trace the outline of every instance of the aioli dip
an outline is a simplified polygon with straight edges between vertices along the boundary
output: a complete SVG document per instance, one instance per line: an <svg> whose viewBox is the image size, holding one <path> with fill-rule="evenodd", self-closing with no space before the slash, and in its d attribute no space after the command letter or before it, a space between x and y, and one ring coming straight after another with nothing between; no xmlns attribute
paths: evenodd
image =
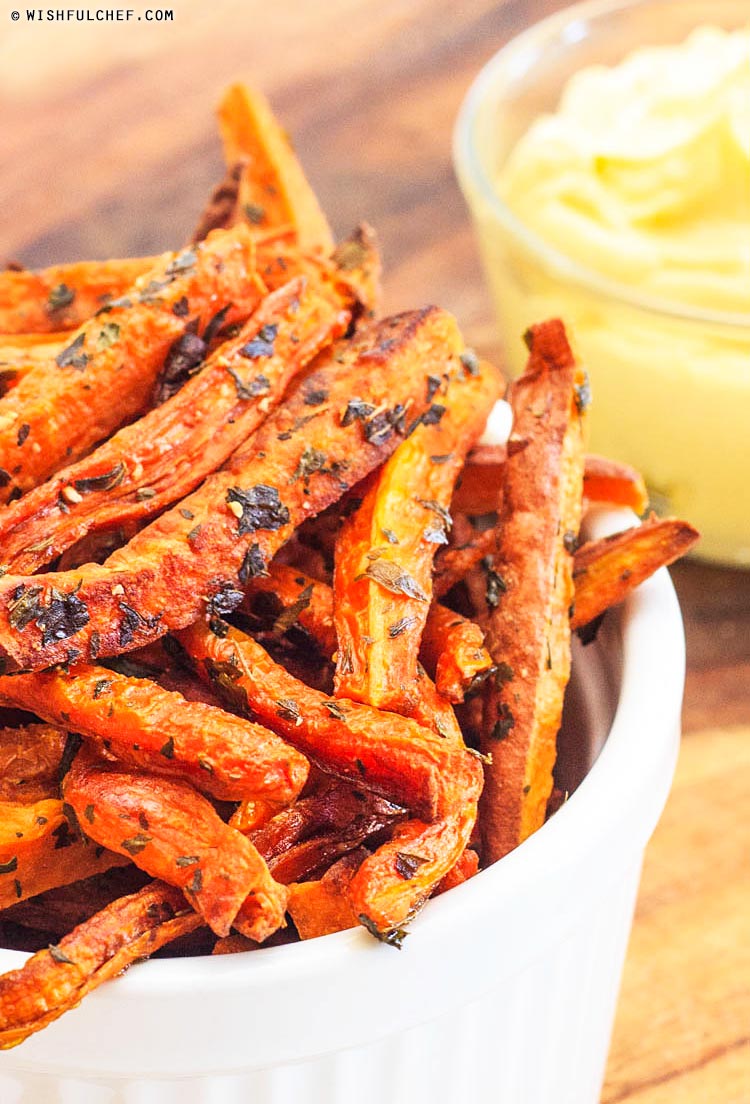
<svg viewBox="0 0 750 1104"><path fill-rule="evenodd" d="M697 554L750 566L750 28L730 32L703 26L680 45L637 49L615 67L594 66L579 71L566 85L556 114L540 116L515 145L493 181L499 195L532 236L511 236L470 196L505 333L514 338L531 322L557 314L569 324L592 379L591 448L629 462L642 470L658 509L683 515L704 533ZM521 343L517 340L508 350L513 372L521 368Z"/></svg>

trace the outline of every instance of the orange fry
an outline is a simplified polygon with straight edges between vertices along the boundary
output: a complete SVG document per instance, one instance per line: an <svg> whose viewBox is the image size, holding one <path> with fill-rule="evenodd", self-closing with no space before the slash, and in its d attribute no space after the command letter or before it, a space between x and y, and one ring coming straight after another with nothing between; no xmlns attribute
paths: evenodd
<svg viewBox="0 0 750 1104"><path fill-rule="evenodd" d="M111 300L124 294L136 279L155 265L159 258L148 257L122 260L86 261L60 265L37 271L0 271L0 344L4 344L3 334L53 334L76 329Z"/></svg>
<svg viewBox="0 0 750 1104"><path fill-rule="evenodd" d="M355 927L358 922L348 896L349 887L357 869L367 855L363 848L344 856L331 866L319 880L296 883L289 886L288 911L302 940L308 939Z"/></svg>
<svg viewBox="0 0 750 1104"><path fill-rule="evenodd" d="M119 856L94 846L69 823L59 797L40 800L30 804L18 804L0 801L0 910L52 888L69 884L123 863Z"/></svg>
<svg viewBox="0 0 750 1104"><path fill-rule="evenodd" d="M527 336L531 356L524 374L511 386L515 438L523 444L510 449L504 472L503 496L494 567L499 583L488 619L487 645L497 668L497 676L486 683L481 750L493 758L486 768L482 808L484 861L490 864L503 856L543 823L550 790L564 693L570 670L570 633L568 610L573 598L572 555L580 523L584 456L581 418L589 397L585 376L573 357L561 322L551 321L532 328Z"/></svg>
<svg viewBox="0 0 750 1104"><path fill-rule="evenodd" d="M349 887L349 896L353 912L372 934L398 946L402 937L401 926L408 922L423 905L439 881L454 867L470 840L477 813L476 803L469 801L458 811L433 824L412 820L396 827L391 839L361 864Z"/></svg>
<svg viewBox="0 0 750 1104"><path fill-rule="evenodd" d="M254 895L251 906L255 919L252 938L260 940L282 925L287 894L273 882L264 862L248 839L220 819L210 802L185 783L106 768L83 751L78 754L63 782L63 793L87 835L109 849L132 860L140 869L181 889L188 900L218 936L226 936L250 892Z"/></svg>
<svg viewBox="0 0 750 1104"><path fill-rule="evenodd" d="M630 466L595 454L587 454L585 462L583 490L585 500L591 503L618 505L628 507L639 515L644 514L648 506L648 494L642 475Z"/></svg>
<svg viewBox="0 0 750 1104"><path fill-rule="evenodd" d="M308 276L298 276L265 299L235 339L220 345L204 366L173 395L139 420L124 427L82 460L62 470L7 508L0 531L0 561L9 572L31 574L89 534L150 519L190 492L244 442L281 399L290 380L327 344L345 332L354 296L344 283L335 284L333 270L307 264ZM301 266L289 262L289 274Z"/></svg>
<svg viewBox="0 0 750 1104"><path fill-rule="evenodd" d="M640 525L608 537L586 543L577 550L574 563L575 599L571 623L573 628L579 628L593 621L607 609L619 603L636 587L661 567L669 565L689 551L700 538L700 534L686 522L673 518L660 519L653 515Z"/></svg>
<svg viewBox="0 0 750 1104"><path fill-rule="evenodd" d="M248 579L266 569L267 562L304 519L322 511L381 462L429 408L424 379L435 372L453 374L457 360L450 351L460 345L454 319L443 311L429 307L364 327L350 341L338 343L317 370L266 420L252 440L235 453L222 470L211 475L200 488L141 530L127 545L113 553L104 565L87 564L75 571L40 574L29 577L7 575L0 579L0 655L19 668L41 668L72 659L93 659L139 647L193 621L205 612L207 605L225 604ZM54 596L74 597L81 616L52 635L43 631Z"/></svg>
<svg viewBox="0 0 750 1104"><path fill-rule="evenodd" d="M189 701L145 678L128 677L102 667L93 666L0 677L0 702L40 713L48 722L64 725L84 736L105 758L169 778L180 779L217 798L228 800L262 797L281 802L292 800L306 782L308 766L304 757L265 728L202 702Z"/></svg>
<svg viewBox="0 0 750 1104"><path fill-rule="evenodd" d="M30 724L17 728L0 728L0 800L18 803L30 803L59 795L59 772L67 737L65 730L44 724Z"/></svg>
<svg viewBox="0 0 750 1104"><path fill-rule="evenodd" d="M481 771L476 760L465 750L446 741L412 721L344 700L333 700L301 683L273 661L258 643L228 625L219 628L219 635L200 621L179 634L180 641L204 674L236 705L251 709L262 721L326 769L409 808L427 819L435 818L458 802L475 800L481 788Z"/></svg>
<svg viewBox="0 0 750 1104"><path fill-rule="evenodd" d="M62 938L59 943L32 956L21 967L0 977L0 1049L9 1049L45 1027L67 1011L77 1006L85 996L105 981L118 975L131 964L151 954L169 942L196 929L203 921L189 905L180 891L168 885L156 882L131 895L118 899Z"/></svg>
<svg viewBox="0 0 750 1104"><path fill-rule="evenodd" d="M445 400L440 392L442 381L436 376L431 386L443 414L420 426L392 455L370 486L359 508L343 525L337 541L334 577L334 617L338 640L335 683L337 696L404 713L417 697L417 659L421 637L430 604L433 560L437 547L446 541L451 522L448 510L454 484L468 450L484 426L488 413L501 390L501 376L490 366L467 360L463 376L453 384Z"/></svg>
<svg viewBox="0 0 750 1104"><path fill-rule="evenodd" d="M239 214L254 228L292 225L301 249L318 249L329 256L334 246L329 226L284 130L275 118L267 101L260 93L238 83L229 87L223 95L218 108L219 125L224 145L225 158L228 165L242 164L238 198Z"/></svg>
<svg viewBox="0 0 750 1104"><path fill-rule="evenodd" d="M256 274L253 237L240 227L230 232L216 231L203 243L177 254L165 254L127 293L82 324L56 358L31 370L11 392L0 399L0 500L7 501L32 488L66 464L82 456L107 435L149 408L160 371L194 348L218 312L226 310L223 323L243 322L258 302L264 289ZM71 487L73 498L82 491Z"/></svg>

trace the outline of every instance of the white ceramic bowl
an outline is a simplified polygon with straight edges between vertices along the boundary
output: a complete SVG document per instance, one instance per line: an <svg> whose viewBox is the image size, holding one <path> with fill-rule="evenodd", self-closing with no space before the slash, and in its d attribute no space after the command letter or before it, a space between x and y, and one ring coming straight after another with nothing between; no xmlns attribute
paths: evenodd
<svg viewBox="0 0 750 1104"><path fill-rule="evenodd" d="M598 1101L622 966L644 850L666 799L676 758L684 674L684 642L678 604L664 569L630 598L623 611L606 619L596 644L575 650L575 680L567 700L562 758L568 784L595 762L570 800L540 831L498 864L426 906L400 952L376 943L362 929L243 955L146 962L98 990L78 1008L17 1049L0 1054L1 1104L327 1104L594 1104ZM593 520L595 534L624 527L633 515L601 513ZM0 972L21 965L24 954L0 950Z"/></svg>

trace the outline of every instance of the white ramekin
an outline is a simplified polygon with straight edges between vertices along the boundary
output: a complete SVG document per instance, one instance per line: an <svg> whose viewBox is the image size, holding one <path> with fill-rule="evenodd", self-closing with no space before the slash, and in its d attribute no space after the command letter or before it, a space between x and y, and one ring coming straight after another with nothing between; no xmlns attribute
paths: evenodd
<svg viewBox="0 0 750 1104"><path fill-rule="evenodd" d="M590 1104L598 1101L643 854L668 793L677 752L684 673L684 640L678 604L664 569L631 597L621 612L608 618L596 643L576 653L577 689L571 700L586 700L586 716L568 716L567 727L588 733L588 755L593 759L603 720L610 732L598 757L574 795L542 829L500 863L428 905L400 952L376 943L362 929L244 955L146 962L92 994L81 1006L15 1050L0 1054L1 1104L335 1104ZM596 534L624 527L633 515L601 513L593 520ZM21 965L24 954L0 950L0 972Z"/></svg>

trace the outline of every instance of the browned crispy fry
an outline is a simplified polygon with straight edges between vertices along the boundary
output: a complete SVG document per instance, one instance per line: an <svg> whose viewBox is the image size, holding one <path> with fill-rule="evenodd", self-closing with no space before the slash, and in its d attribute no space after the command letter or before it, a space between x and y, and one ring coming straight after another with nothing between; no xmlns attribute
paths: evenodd
<svg viewBox="0 0 750 1104"><path fill-rule="evenodd" d="M265 574L253 577L248 583L245 598L240 608L249 615L262 618L265 625L270 612L278 632L287 631L296 624L308 633L326 658L332 657L336 649L336 636L333 621L333 593L329 586L290 566L273 561L269 566Z"/></svg>
<svg viewBox="0 0 750 1104"><path fill-rule="evenodd" d="M477 804L468 800L462 809L431 825L414 819L396 827L391 839L361 864L349 887L349 896L353 912L369 930L391 941L397 941L401 925L407 923L426 901L436 885L454 866L469 842L476 818Z"/></svg>
<svg viewBox="0 0 750 1104"><path fill-rule="evenodd" d="M0 802L0 910L54 887L61 886L121 864L122 860L110 851L104 851L85 840L66 818L61 800L55 796L28 804L18 804L4 801Z"/></svg>
<svg viewBox="0 0 750 1104"><path fill-rule="evenodd" d="M255 271L255 247L251 233L239 227L230 232L215 231L205 242L178 254L165 254L127 293L80 326L64 350L52 362L33 368L11 392L0 400L0 466L3 470L0 500L8 501L46 479L63 465L79 458L107 435L148 408L159 372L170 371L187 357L202 357L202 336L220 310L223 323L243 322L260 300L264 288ZM68 494L74 496L84 493L74 486ZM119 477L119 470L108 475L114 483Z"/></svg>
<svg viewBox="0 0 750 1104"><path fill-rule="evenodd" d="M453 487L469 447L479 434L501 389L500 375L488 365L473 366L451 386L447 400L437 393L443 381L435 376L429 388L441 401L442 416L420 426L394 453L373 481L357 511L344 522L337 541L334 580L334 614L338 643L335 683L338 696L405 713L418 697L417 670L419 646L430 603L433 559L438 546L446 541L451 518L448 512Z"/></svg>
<svg viewBox="0 0 750 1104"><path fill-rule="evenodd" d="M348 897L348 891L352 879L367 853L364 849L359 849L344 856L331 866L319 880L296 883L289 886L288 910L300 937L304 940L355 927L358 921Z"/></svg>
<svg viewBox="0 0 750 1104"><path fill-rule="evenodd" d="M356 288L361 306L368 318L374 317L380 303L381 293L380 283L381 265L375 232L367 223L361 223L351 236L335 248L332 258L341 271L347 274Z"/></svg>
<svg viewBox="0 0 750 1104"><path fill-rule="evenodd" d="M19 803L29 803L58 796L60 767L67 738L66 732L62 729L44 724L30 724L15 728L0 728L0 800Z"/></svg>
<svg viewBox="0 0 750 1104"><path fill-rule="evenodd" d="M583 469L582 415L589 394L585 376L573 357L561 322L555 320L532 328L527 336L531 356L525 372L510 388L514 414L514 434L524 447L510 450L504 473L503 498L494 568L503 583L497 606L489 613L487 645L498 668L496 677L487 682L481 750L493 758L485 768L485 787L482 797L484 862L491 863L502 857L542 824L550 791L564 691L570 668L570 631L567 613L573 597L572 556L580 522Z"/></svg>
<svg viewBox="0 0 750 1104"><path fill-rule="evenodd" d="M265 824L249 833L251 840L266 860L275 879L284 884L299 880L330 863L343 854L356 848L372 835L402 820L406 814L402 808L344 782L334 782L319 793L300 799L292 806L280 812Z"/></svg>
<svg viewBox="0 0 750 1104"><path fill-rule="evenodd" d="M84 996L131 964L153 953L167 943L197 928L203 922L179 890L163 883L155 882L131 895L118 899L61 939L59 943L32 956L23 966L0 977L0 1049L7 1049L20 1043L80 1003Z"/></svg>
<svg viewBox="0 0 750 1104"><path fill-rule="evenodd" d="M585 464L583 490L585 500L592 503L603 503L628 507L641 516L648 508L648 494L642 475L630 466L595 454L587 454Z"/></svg>
<svg viewBox="0 0 750 1104"><path fill-rule="evenodd" d="M457 802L475 800L481 787L481 771L477 762L464 749L431 733L413 721L344 700L332 700L295 679L272 660L258 643L231 627L220 627L220 636L203 623L196 623L179 634L180 641L202 670L237 705L251 708L254 714L325 768L410 809L429 820L441 815Z"/></svg>
<svg viewBox="0 0 750 1104"><path fill-rule="evenodd" d="M238 212L252 226L257 228L290 225L294 228L299 246L303 249L320 249L326 256L333 250L333 239L326 219L296 157L286 134L275 118L267 101L260 93L240 84L234 84L225 91L218 108L219 125L223 141L226 161L229 165L244 162L239 185Z"/></svg>
<svg viewBox="0 0 750 1104"><path fill-rule="evenodd" d="M136 279L155 265L159 258L148 257L120 260L74 262L36 271L0 271L0 344L4 344L4 334L53 334L76 329L109 301L124 294Z"/></svg>
<svg viewBox="0 0 750 1104"><path fill-rule="evenodd" d="M41 668L76 657L88 660L133 649L195 620L208 606L226 609L243 596L236 586L257 575L302 520L323 510L383 460L430 405L426 392L426 376L457 371L453 349L461 346L453 317L435 308L425 308L365 327L350 341L335 346L328 359L267 419L251 442L236 452L223 470L209 477L202 487L147 526L102 565L85 565L77 571L0 578L0 652L18 668ZM45 631L55 594L76 602L76 621Z"/></svg>
<svg viewBox="0 0 750 1104"><path fill-rule="evenodd" d="M584 544L576 551L574 566L575 597L571 623L573 628L579 628L591 622L610 607L619 603L636 587L661 567L672 563L691 549L700 538L700 534L686 522L673 518L660 519L652 514L645 522L623 532Z"/></svg>
<svg viewBox="0 0 750 1104"><path fill-rule="evenodd" d="M130 859L145 872L178 887L218 936L226 936L250 893L254 896L248 907L256 921L241 931L260 941L283 924L286 892L274 883L262 858L247 838L222 821L210 803L187 784L153 776L115 770L99 764L87 751L80 751L63 781L64 796L88 835L98 843Z"/></svg>
<svg viewBox="0 0 750 1104"><path fill-rule="evenodd" d="M67 672L59 668L42 672L0 677L0 702L35 711L51 723L64 724L80 734L106 758L139 769L188 782L216 798L230 800L261 797L281 802L292 800L304 785L308 767L304 756L263 727L201 702L187 701L178 693L167 691L146 678L128 677L102 667L78 667Z"/></svg>
<svg viewBox="0 0 750 1104"><path fill-rule="evenodd" d="M307 277L296 277L265 299L236 338L220 346L200 370L178 392L136 422L127 425L87 457L66 468L7 508L0 531L0 563L16 574L31 574L90 533L145 521L190 492L227 459L280 400L290 380L326 345L346 331L353 299L346 285L336 281L332 269L307 263Z"/></svg>

